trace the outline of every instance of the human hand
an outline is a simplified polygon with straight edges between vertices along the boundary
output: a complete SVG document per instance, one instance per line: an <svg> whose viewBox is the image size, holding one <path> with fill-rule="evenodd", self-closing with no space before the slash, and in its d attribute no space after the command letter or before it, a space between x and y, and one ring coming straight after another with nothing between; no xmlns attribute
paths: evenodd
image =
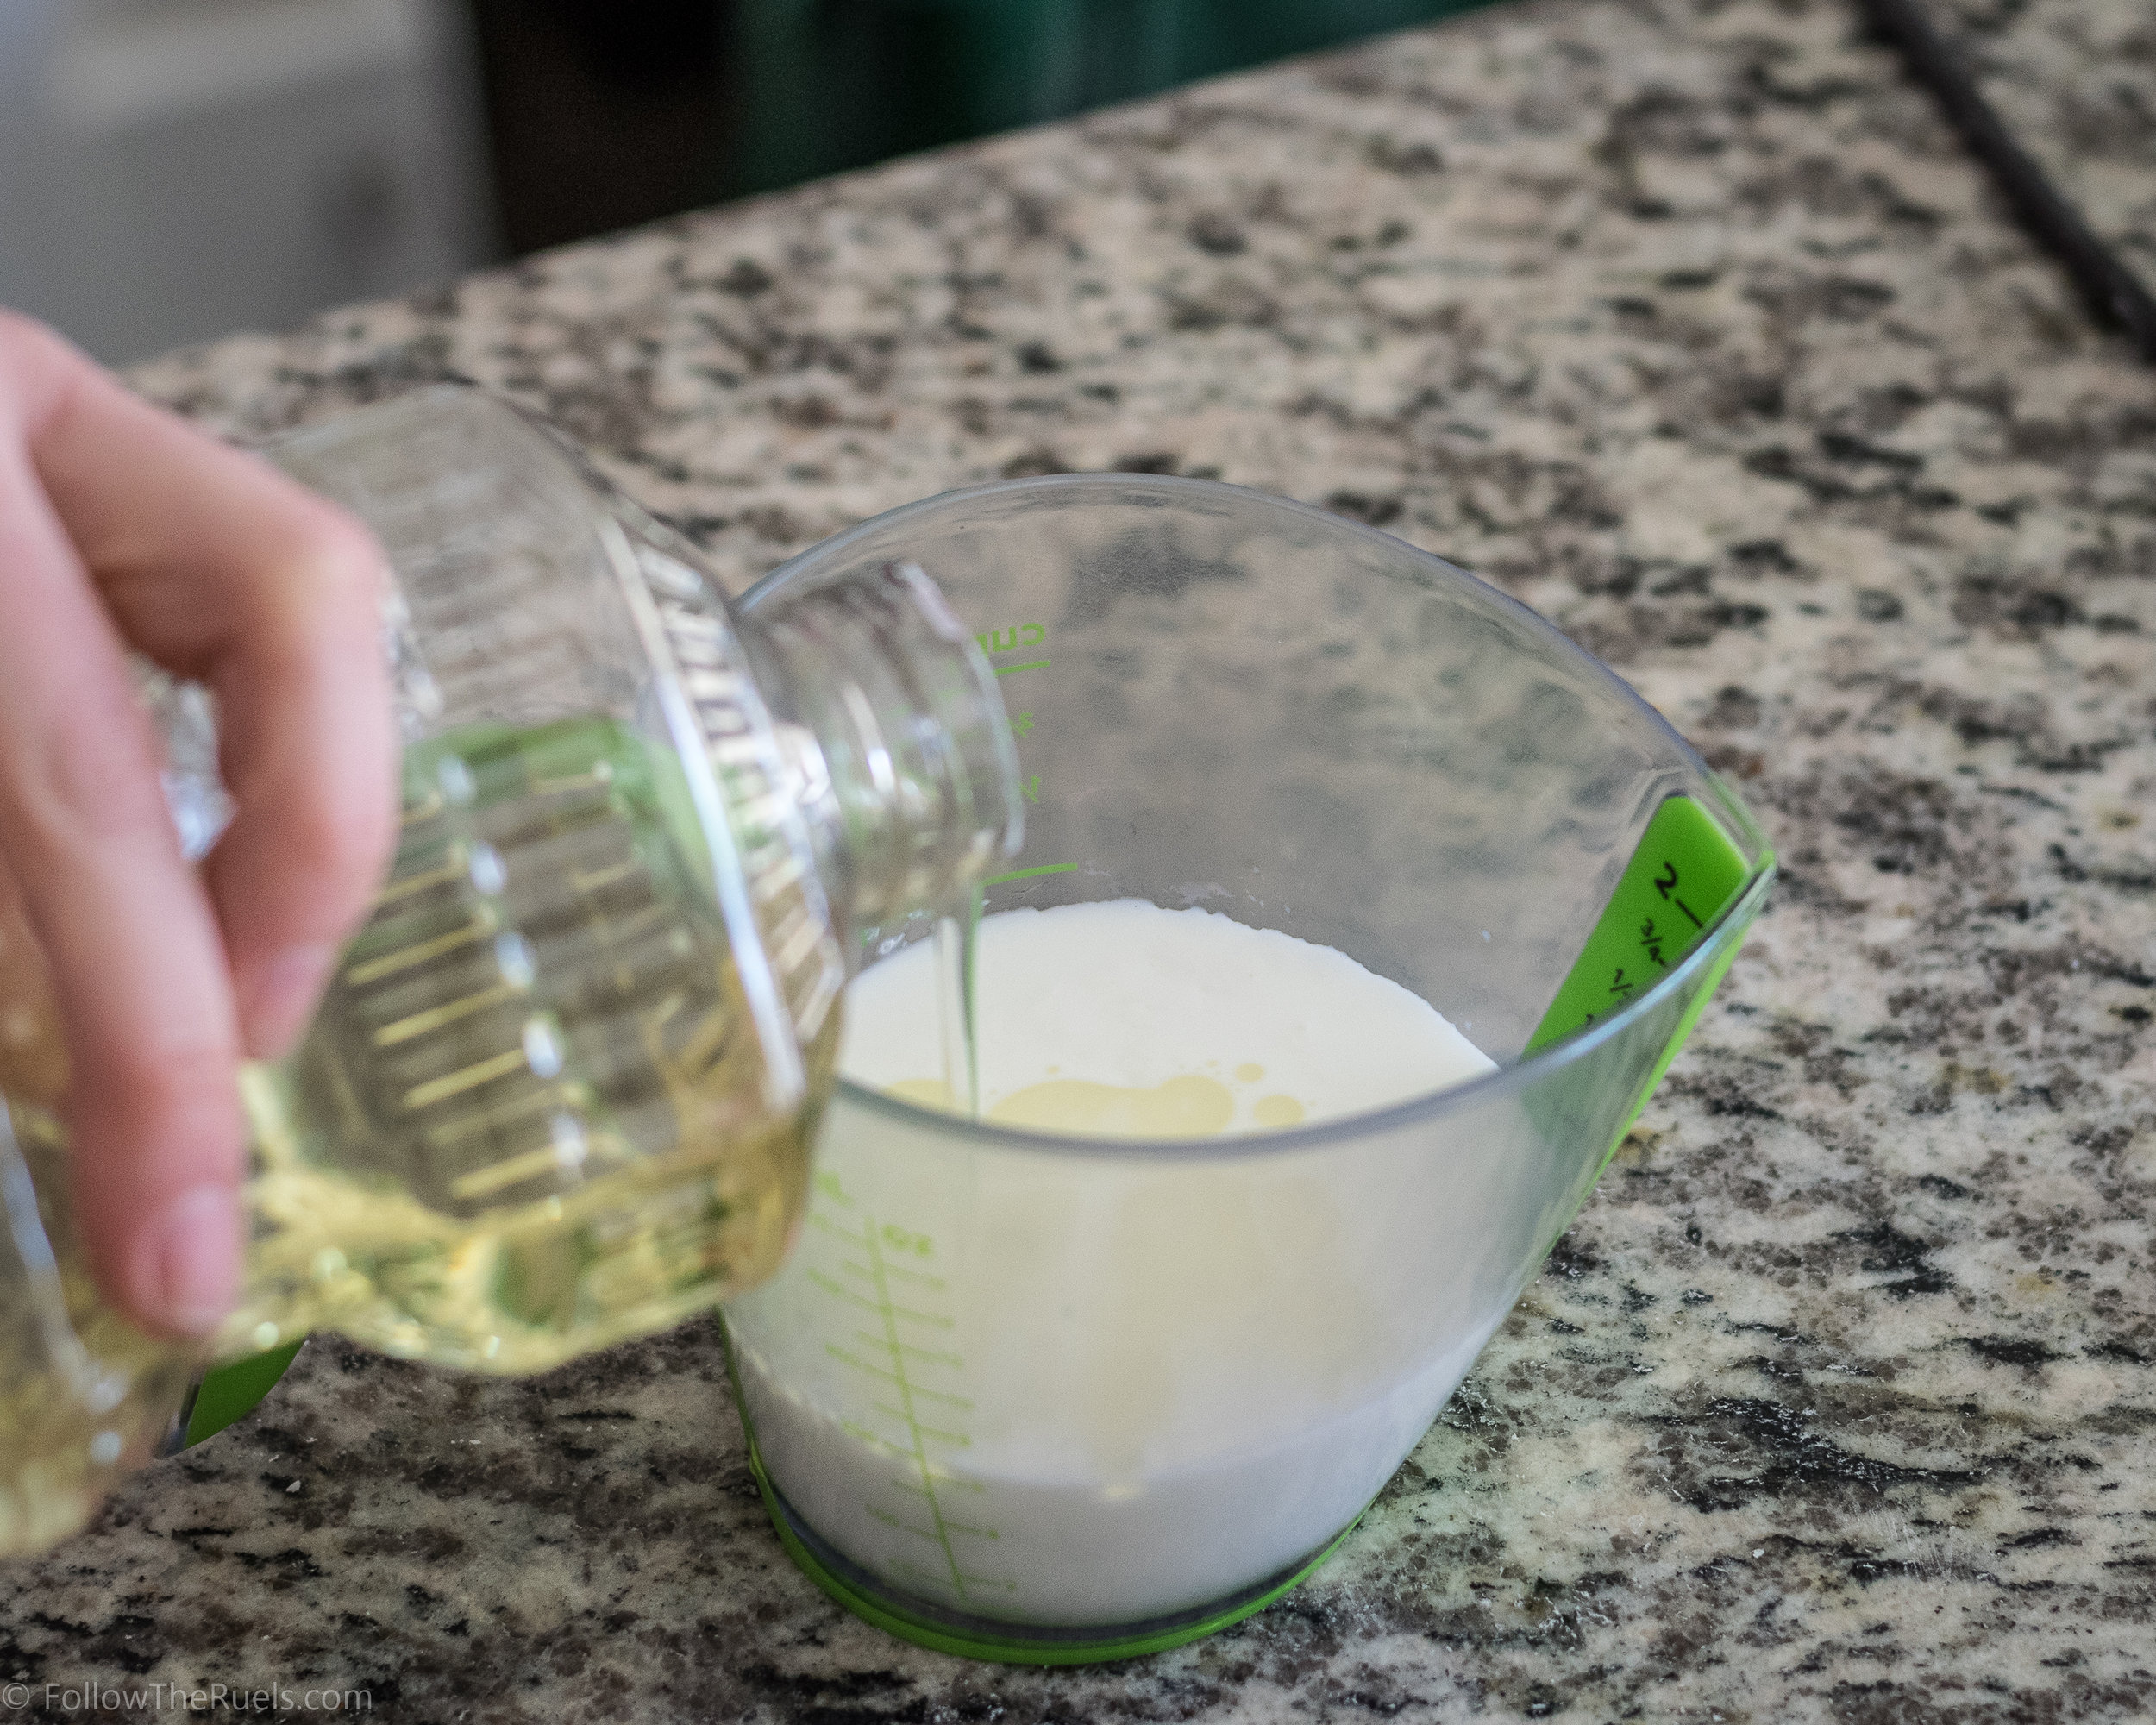
<svg viewBox="0 0 2156 1725"><path fill-rule="evenodd" d="M139 1323L169 1336L206 1334L234 1302L244 1237L237 1199L245 1133L235 1082L239 1062L281 1054L306 1024L335 955L379 882L394 834L396 743L379 630L385 575L379 551L356 521L255 458L226 447L138 398L46 329L0 311L0 1081L49 1087L71 1072L65 1107L74 1144L77 1210L101 1289ZM130 649L216 693L221 769L236 813L197 875L183 860L161 790L160 744L135 697L126 659ZM49 1013L41 1013L37 957L5 932L18 914L50 969Z"/></svg>

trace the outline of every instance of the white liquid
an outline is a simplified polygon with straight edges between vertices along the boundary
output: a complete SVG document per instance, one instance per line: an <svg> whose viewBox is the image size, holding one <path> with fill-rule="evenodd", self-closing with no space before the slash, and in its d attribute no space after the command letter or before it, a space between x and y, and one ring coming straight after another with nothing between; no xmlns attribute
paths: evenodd
<svg viewBox="0 0 2156 1725"><path fill-rule="evenodd" d="M978 1056L982 1116L1001 1125L1112 1137L1188 1137L1240 1133L1347 1116L1407 1100L1492 1070L1492 1063L1424 1000L1334 950L1199 909L1175 912L1131 900L994 915L980 930ZM840 1069L849 1080L932 1106L948 1106L931 951L921 944L863 973L849 989Z"/></svg>
<svg viewBox="0 0 2156 1725"><path fill-rule="evenodd" d="M1379 1134L1308 1150L1222 1157L1177 1145L1118 1157L975 1151L931 1120L840 1102L820 1148L817 1199L802 1245L776 1283L729 1308L743 1388L766 1467L799 1515L837 1550L905 1593L978 1616L1070 1626L1123 1624L1217 1601L1312 1554L1359 1513L1432 1418L1509 1302L1477 1301L1472 1327L1390 1297L1400 1253L1427 1250L1428 1227L1402 1226L1414 1182L1445 1176L1422 1141ZM1212 914L1127 901L992 916L980 929L979 1057L983 1113L1039 1130L1193 1137L1339 1117L1422 1095L1491 1070L1491 1063L1423 1000L1334 951ZM870 969L852 985L842 1067L855 1082L921 1098L942 1092L931 953L924 944Z"/></svg>

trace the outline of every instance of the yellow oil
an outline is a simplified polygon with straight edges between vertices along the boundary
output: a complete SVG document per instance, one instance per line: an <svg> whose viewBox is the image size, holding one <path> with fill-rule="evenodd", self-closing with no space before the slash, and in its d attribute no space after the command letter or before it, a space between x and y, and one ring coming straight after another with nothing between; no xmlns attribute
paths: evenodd
<svg viewBox="0 0 2156 1725"><path fill-rule="evenodd" d="M917 1106L1028 1131L1119 1139L1206 1138L1225 1133L1235 1118L1237 1098L1224 1082L1205 1072L1176 1075L1155 1086L1130 1086L1062 1076L1053 1064L1044 1080L1016 1088L984 1111L981 1107L977 974L985 900L976 888L937 922L932 958L943 1073L940 1078L901 1079L886 1085L887 1094ZM1252 1119L1262 1128L1280 1129L1300 1124L1307 1115L1303 1104L1294 1097L1275 1093L1255 1100ZM1265 1068L1246 1061L1234 1069L1237 1081L1249 1086L1263 1080Z"/></svg>
<svg viewBox="0 0 2156 1725"><path fill-rule="evenodd" d="M149 1458L181 1408L196 1367L191 1354L142 1335L102 1304L75 1229L64 1140L54 1113L67 1082L67 1065L44 969L4 881L0 881L0 1208L15 1239L0 1245L0 1557L41 1550L83 1524L124 1475ZM19 1226L19 1204L34 1207L40 1227L34 1232ZM41 1239L51 1251L41 1262Z"/></svg>
<svg viewBox="0 0 2156 1725"><path fill-rule="evenodd" d="M344 953L310 1035L291 1060L243 1079L257 1151L248 1297L222 1339L230 1352L260 1348L326 1324L391 1353L501 1371L534 1371L618 1339L654 1330L755 1283L776 1269L801 1214L815 1108L829 1088L839 1018L832 1010L808 1035L809 1102L776 1117L765 1101L763 1063L693 820L667 758L611 722L580 721L535 731L464 732L407 759L403 843L370 920Z"/></svg>
<svg viewBox="0 0 2156 1725"><path fill-rule="evenodd" d="M229 1358L327 1326L397 1355L505 1372L536 1371L711 1306L774 1271L799 1221L816 1112L830 1090L840 1019L834 1008L805 1028L808 1101L775 1116L694 818L666 756L610 722L583 721L532 731L467 731L410 755L398 856L367 924L342 955L312 1028L290 1060L241 1074L254 1139L249 1255L243 1301L212 1352ZM0 1093L52 1256L38 1289L0 1286L0 1555L43 1548L81 1525L121 1477L154 1452L203 1363L197 1352L144 1337L101 1302L72 1223L67 1143L59 1113L68 1069L42 961L0 880ZM1 1195L11 1224L32 1199L19 1175ZM781 973L780 986L795 1003L814 992Z"/></svg>

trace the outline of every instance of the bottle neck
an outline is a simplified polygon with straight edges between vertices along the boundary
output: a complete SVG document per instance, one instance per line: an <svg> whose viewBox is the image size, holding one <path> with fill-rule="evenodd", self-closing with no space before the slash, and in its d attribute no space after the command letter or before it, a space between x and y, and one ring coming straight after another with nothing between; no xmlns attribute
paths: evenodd
<svg viewBox="0 0 2156 1725"><path fill-rule="evenodd" d="M993 671L926 574L907 564L862 569L811 585L783 582L749 612L725 605L695 549L612 491L576 454L499 403L469 390L426 391L280 441L273 455L288 472L357 511L383 543L399 581L384 629L398 720L408 746L473 725L544 724L583 708L664 730L675 750L696 752L705 838L730 851L716 871L730 938L743 950L761 939L770 961L743 977L760 1035L787 1067L778 993L805 1038L862 958L861 935L913 913L950 906L1018 847L1021 820L1016 762ZM201 691L146 673L142 692L169 746L168 793L191 856L207 850L230 811L216 777L215 716Z"/></svg>
<svg viewBox="0 0 2156 1725"><path fill-rule="evenodd" d="M790 781L787 789L807 825L818 872L851 973L862 962L864 934L915 913L957 906L1021 843L1023 819L1016 757L993 674L936 587L917 567L896 563L821 583L796 594L777 592L739 618L740 639L772 712Z"/></svg>

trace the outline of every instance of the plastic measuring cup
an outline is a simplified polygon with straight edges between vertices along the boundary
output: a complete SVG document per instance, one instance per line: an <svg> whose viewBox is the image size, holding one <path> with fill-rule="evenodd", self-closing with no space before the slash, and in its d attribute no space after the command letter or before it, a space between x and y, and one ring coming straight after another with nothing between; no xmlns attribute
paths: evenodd
<svg viewBox="0 0 2156 1725"><path fill-rule="evenodd" d="M1572 1216L1725 969L1770 886L1771 852L1738 799L1630 687L1538 617L1460 569L1378 532L1288 501L1215 484L1138 475L1071 475L990 486L903 508L814 549L771 576L749 607L901 555L922 563L982 635L1017 730L1029 833L1024 855L988 888L988 910L1133 897L1207 909L1335 948L1426 998L1500 1063L1488 1076L1377 1112L1245 1137L1150 1145L1044 1135L950 1117L842 1082L820 1137L810 1226L785 1271L725 1313L738 1393L766 1502L791 1554L834 1597L911 1640L985 1658L1056 1664L1155 1651L1231 1622L1293 1584L1348 1530L1426 1428Z"/></svg>

